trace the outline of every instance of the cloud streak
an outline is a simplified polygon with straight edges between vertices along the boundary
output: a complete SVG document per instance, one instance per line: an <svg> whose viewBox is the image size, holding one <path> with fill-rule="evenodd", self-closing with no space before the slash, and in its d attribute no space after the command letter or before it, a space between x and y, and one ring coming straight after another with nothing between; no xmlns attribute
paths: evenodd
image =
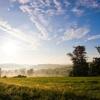
<svg viewBox="0 0 100 100"><path fill-rule="evenodd" d="M95 40L100 38L100 35L95 35L88 37L87 41L88 40Z"/></svg>
<svg viewBox="0 0 100 100"><path fill-rule="evenodd" d="M56 44L58 45L62 43L63 42L73 40L75 40L86 39L84 38L88 39L86 37L88 33L89 35L90 29L89 28L85 26L79 27L76 25L71 25L73 26L69 26L64 33L64 35L63 36L59 36L56 38L59 38L55 41L57 41Z"/></svg>
<svg viewBox="0 0 100 100"><path fill-rule="evenodd" d="M48 33L44 25L45 24L47 24L47 22L44 18L42 14L36 13L39 11L33 10L33 8L27 5L22 5L20 8L23 12L28 14L30 17L31 22L34 23L34 24L38 30L40 34L39 35L42 39L47 40L48 38Z"/></svg>
<svg viewBox="0 0 100 100"><path fill-rule="evenodd" d="M5 21L0 20L0 29L5 32L11 35L12 36L16 37L16 38L21 40L25 42L26 43L31 44L29 45L33 45L33 48L36 47L37 43L36 38L34 40L31 36L27 35L21 31L12 27Z"/></svg>
<svg viewBox="0 0 100 100"><path fill-rule="evenodd" d="M64 35L63 39L66 40L79 39L80 39L87 35L90 31L90 29L86 27L76 27L72 26L68 28L64 34Z"/></svg>
<svg viewBox="0 0 100 100"><path fill-rule="evenodd" d="M89 8L100 8L100 4L99 0L77 0L77 4L80 6L83 6Z"/></svg>
<svg viewBox="0 0 100 100"><path fill-rule="evenodd" d="M17 2L17 1L21 4L25 4L30 2L32 0L9 0L12 2Z"/></svg>

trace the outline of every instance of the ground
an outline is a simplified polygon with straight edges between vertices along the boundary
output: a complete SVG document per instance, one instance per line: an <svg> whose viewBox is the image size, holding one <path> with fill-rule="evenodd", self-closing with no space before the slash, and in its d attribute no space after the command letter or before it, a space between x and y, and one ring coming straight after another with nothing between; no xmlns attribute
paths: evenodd
<svg viewBox="0 0 100 100"><path fill-rule="evenodd" d="M0 78L0 100L100 100L100 77L37 77L31 78L31 77L29 78Z"/></svg>

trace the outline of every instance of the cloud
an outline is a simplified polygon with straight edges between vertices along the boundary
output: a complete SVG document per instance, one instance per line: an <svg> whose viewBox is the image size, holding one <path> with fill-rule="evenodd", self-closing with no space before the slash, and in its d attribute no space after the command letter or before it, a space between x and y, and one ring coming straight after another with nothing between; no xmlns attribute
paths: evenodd
<svg viewBox="0 0 100 100"><path fill-rule="evenodd" d="M35 39L28 35L27 35L21 31L15 28L11 27L8 23L8 22L1 20L0 21L0 29L5 32L11 35L12 36L16 37L18 39L22 40L24 42L29 44L33 46L33 48L37 46L35 45L38 45L38 39L37 41L35 37Z"/></svg>
<svg viewBox="0 0 100 100"><path fill-rule="evenodd" d="M50 28L53 27L57 29L56 32L53 34L58 33L58 34L61 32L58 32L57 25L55 23L53 24L53 18L58 16L58 15L62 14L66 15L66 13L68 17L70 20L70 12L71 12L78 16L81 16L86 13L86 10L87 10L88 13L88 10L86 9L84 8L100 8L100 3L97 2L97 0L80 0L72 1L72 2L68 0L62 0L64 1L58 0L13 0L20 3L19 7L22 12L28 15L30 20L35 26L38 31L38 33L37 33L40 39L41 38L43 40L50 40L51 37L49 36L54 36L51 34L55 31L53 30L54 31L50 33ZM89 28L84 26L82 27L70 27L66 29L64 25L61 25L62 29L67 31L63 34L63 36L61 35L59 39L59 40L63 41L67 40L80 39L87 35L88 34L90 30ZM58 18L62 20L62 23L65 20L63 20L65 16L62 18L61 17L63 16L59 16L60 17ZM60 20L59 22L57 22L58 25L60 21L61 22ZM68 14L67 12L68 10ZM53 17L51 16L55 16ZM53 25L55 25L57 26L55 26Z"/></svg>
<svg viewBox="0 0 100 100"><path fill-rule="evenodd" d="M58 14L63 12L62 5L60 1L61 0L53 0L54 3L57 10L57 12Z"/></svg>
<svg viewBox="0 0 100 100"><path fill-rule="evenodd" d="M65 10L64 9L62 5L62 2L59 0L17 0L15 1L20 3L19 7L21 11L29 16L29 18L33 24L34 24L38 31L39 35L40 38L44 40L50 40L50 35L51 33L49 31L50 27L52 27L50 23L49 25L49 18L52 19L49 17L56 16L57 16L64 13ZM71 4L70 3L66 1L66 3L64 0L64 4L65 2L67 7Z"/></svg>
<svg viewBox="0 0 100 100"><path fill-rule="evenodd" d="M73 40L78 40L86 38L87 35L90 31L91 30L87 27L86 26L78 27L78 25L74 24L76 25L69 26L66 30L63 35L59 36L57 35L55 39L56 43L56 45L58 45L66 41ZM84 42L84 41L83 40L83 42Z"/></svg>
<svg viewBox="0 0 100 100"><path fill-rule="evenodd" d="M25 13L27 13L31 14L32 10L30 6L26 5L22 5L21 7L20 5L20 9Z"/></svg>
<svg viewBox="0 0 100 100"><path fill-rule="evenodd" d="M88 37L87 41L88 40L92 40L99 39L100 37L100 35L95 35Z"/></svg>
<svg viewBox="0 0 100 100"><path fill-rule="evenodd" d="M80 39L86 36L90 31L90 29L86 27L82 27L72 26L70 27L65 31L64 36L59 37L57 43L55 44L59 44L63 42L64 41L72 40L76 39Z"/></svg>
<svg viewBox="0 0 100 100"><path fill-rule="evenodd" d="M39 35L38 36L43 40L50 40L51 36L50 38L49 28L51 27L49 23L49 17L60 14L64 13L63 12L63 10L61 2L57 0L35 0L37 1L33 0L35 1L29 0L17 0L15 1L20 3L19 7L22 12L28 15L30 20L35 26L38 31Z"/></svg>
<svg viewBox="0 0 100 100"><path fill-rule="evenodd" d="M86 27L83 26L83 27L72 26L68 28L64 34L64 35L63 39L66 40L80 39L87 35L90 31L90 29Z"/></svg>
<svg viewBox="0 0 100 100"><path fill-rule="evenodd" d="M30 17L31 22L34 23L34 24L40 33L39 35L42 39L47 40L48 38L48 33L46 27L45 29L45 24L46 26L47 22L44 18L43 15L37 12L36 11L35 9L33 10L34 9L27 5L22 5L20 8L23 12L28 14Z"/></svg>
<svg viewBox="0 0 100 100"><path fill-rule="evenodd" d="M29 0L17 0L20 2L18 3L25 4L29 2L31 1Z"/></svg>
<svg viewBox="0 0 100 100"><path fill-rule="evenodd" d="M100 8L100 4L99 0L77 0L77 4L81 6L83 6L89 8Z"/></svg>
<svg viewBox="0 0 100 100"><path fill-rule="evenodd" d="M32 0L9 0L12 2L17 2L17 1L21 4L25 4L30 2Z"/></svg>
<svg viewBox="0 0 100 100"><path fill-rule="evenodd" d="M72 9L72 12L76 14L78 16L82 16L84 14L84 10L80 9L76 7Z"/></svg>
<svg viewBox="0 0 100 100"><path fill-rule="evenodd" d="M41 34L40 33L40 38L44 39L45 40L49 39L48 38L48 33L46 29L44 29L46 28L42 26L42 23L39 23L40 18L39 20L39 18L35 16L31 16L31 20L35 25Z"/></svg>

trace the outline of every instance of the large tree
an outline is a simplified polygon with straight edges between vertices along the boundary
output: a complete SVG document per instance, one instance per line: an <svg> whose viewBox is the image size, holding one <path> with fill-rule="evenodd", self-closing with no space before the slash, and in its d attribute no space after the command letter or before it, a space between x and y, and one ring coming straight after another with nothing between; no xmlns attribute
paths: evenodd
<svg viewBox="0 0 100 100"><path fill-rule="evenodd" d="M76 46L75 48L74 46L74 50L73 53L68 53L69 57L70 56L73 63L73 68L71 74L73 76L87 76L88 75L88 71L89 67L88 69L88 64L86 60L86 56L85 47L83 46Z"/></svg>

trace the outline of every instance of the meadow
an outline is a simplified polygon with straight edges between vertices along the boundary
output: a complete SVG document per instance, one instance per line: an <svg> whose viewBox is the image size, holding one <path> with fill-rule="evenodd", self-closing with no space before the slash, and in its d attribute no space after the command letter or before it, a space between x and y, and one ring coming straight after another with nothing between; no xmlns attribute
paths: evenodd
<svg viewBox="0 0 100 100"><path fill-rule="evenodd" d="M0 78L0 100L100 100L100 77L30 77L28 78Z"/></svg>

